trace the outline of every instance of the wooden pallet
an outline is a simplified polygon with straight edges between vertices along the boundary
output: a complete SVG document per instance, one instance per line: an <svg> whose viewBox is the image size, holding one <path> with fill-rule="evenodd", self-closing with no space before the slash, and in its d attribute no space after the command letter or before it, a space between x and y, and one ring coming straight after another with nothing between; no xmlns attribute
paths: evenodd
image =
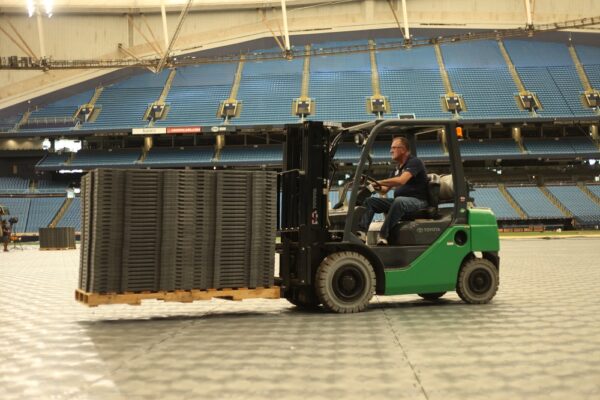
<svg viewBox="0 0 600 400"><path fill-rule="evenodd" d="M75 247L65 247L57 248L51 247L47 247L45 248L39 248L40 251L48 251L65 250L74 250L77 248Z"/></svg>
<svg viewBox="0 0 600 400"><path fill-rule="evenodd" d="M182 302L186 303L198 300L209 300L213 298L218 298L237 301L258 298L277 299L281 297L280 286L274 286L272 287L261 287L252 289L248 288L228 289L212 289L206 290L172 291L147 292L135 293L131 292L123 293L108 293L106 294L85 292L79 289L75 290L75 299L80 302L90 307L95 307L99 305L112 304L119 304L140 305L142 300L152 299L170 302Z"/></svg>

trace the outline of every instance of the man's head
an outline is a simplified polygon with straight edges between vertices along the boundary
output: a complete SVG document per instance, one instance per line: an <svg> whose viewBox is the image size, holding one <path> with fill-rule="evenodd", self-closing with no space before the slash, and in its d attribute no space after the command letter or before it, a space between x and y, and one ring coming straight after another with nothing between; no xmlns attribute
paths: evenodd
<svg viewBox="0 0 600 400"><path fill-rule="evenodd" d="M404 137L395 137L392 141L390 152L392 160L398 163L405 161L410 153L410 144L408 140Z"/></svg>

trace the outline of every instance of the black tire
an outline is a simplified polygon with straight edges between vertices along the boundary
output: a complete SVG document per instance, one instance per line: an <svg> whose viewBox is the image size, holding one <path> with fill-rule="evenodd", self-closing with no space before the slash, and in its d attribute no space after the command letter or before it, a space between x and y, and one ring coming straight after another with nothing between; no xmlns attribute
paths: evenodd
<svg viewBox="0 0 600 400"><path fill-rule="evenodd" d="M313 288L307 287L300 287L295 290L286 298L290 303L294 305L300 309L307 310L315 310L319 308L320 302Z"/></svg>
<svg viewBox="0 0 600 400"><path fill-rule="evenodd" d="M420 297L426 300L433 301L437 300L446 294L446 292L437 292L435 293L422 293L418 294Z"/></svg>
<svg viewBox="0 0 600 400"><path fill-rule="evenodd" d="M489 302L495 295L498 289L499 283L499 274L497 269L493 263L486 259L475 258L469 260L463 264L459 273L456 290L460 298L467 303L474 304L484 304Z"/></svg>
<svg viewBox="0 0 600 400"><path fill-rule="evenodd" d="M338 313L356 313L364 310L375 293L376 277L370 262L360 253L344 251L328 255L321 263L317 270L316 277L316 293L326 310Z"/></svg>

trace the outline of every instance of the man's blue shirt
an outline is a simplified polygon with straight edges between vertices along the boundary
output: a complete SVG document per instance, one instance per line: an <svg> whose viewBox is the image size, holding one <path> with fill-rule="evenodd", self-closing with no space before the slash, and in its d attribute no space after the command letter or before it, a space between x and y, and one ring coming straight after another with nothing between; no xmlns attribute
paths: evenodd
<svg viewBox="0 0 600 400"><path fill-rule="evenodd" d="M427 201L428 201L428 188L427 171L422 161L416 157L410 155L406 162L392 173L392 176L399 176L406 171L410 172L412 176L407 183L399 187L394 190L394 197L404 196L405 197L412 197Z"/></svg>

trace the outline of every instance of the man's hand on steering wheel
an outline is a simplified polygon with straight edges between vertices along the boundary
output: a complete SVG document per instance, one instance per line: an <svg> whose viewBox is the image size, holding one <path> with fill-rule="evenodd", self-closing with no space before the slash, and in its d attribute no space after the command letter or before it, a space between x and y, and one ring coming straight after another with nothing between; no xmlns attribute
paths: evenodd
<svg viewBox="0 0 600 400"><path fill-rule="evenodd" d="M380 192L383 188L376 179L366 174L363 174L362 177L363 182L365 186L369 186L369 185L376 191Z"/></svg>

